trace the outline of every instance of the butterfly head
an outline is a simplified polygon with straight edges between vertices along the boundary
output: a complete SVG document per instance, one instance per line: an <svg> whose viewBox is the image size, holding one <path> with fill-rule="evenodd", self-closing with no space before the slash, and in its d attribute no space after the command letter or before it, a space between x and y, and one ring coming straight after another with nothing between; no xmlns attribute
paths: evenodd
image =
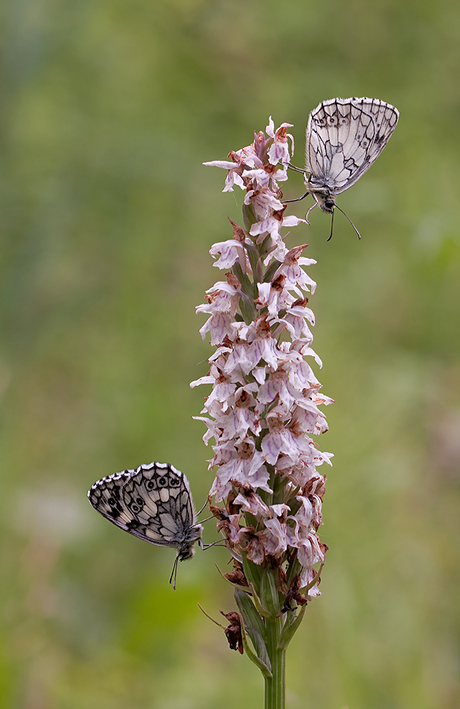
<svg viewBox="0 0 460 709"><path fill-rule="evenodd" d="M307 190L307 194L311 194L314 199L314 205L309 209L309 213L317 204L322 211L332 215L336 206L335 198L330 189L323 185L317 185L312 181L306 179L305 183Z"/></svg>
<svg viewBox="0 0 460 709"><path fill-rule="evenodd" d="M324 178L315 178L310 175L305 175L304 179L305 185L307 191L305 197L308 193L312 195L315 201L314 206L318 205L322 211L327 213L332 214L336 205L335 200L335 196Z"/></svg>
<svg viewBox="0 0 460 709"><path fill-rule="evenodd" d="M173 585L174 591L176 588L177 572L178 562L190 559L195 553L195 542L199 542L202 547L202 532L203 528L201 524L194 524L189 530L187 536L181 543L177 545L177 554L175 558L169 582Z"/></svg>
<svg viewBox="0 0 460 709"><path fill-rule="evenodd" d="M183 561L192 558L195 553L195 547L193 543L185 543L182 547L178 549L177 555L178 561Z"/></svg>
<svg viewBox="0 0 460 709"><path fill-rule="evenodd" d="M322 211L333 215L334 208L336 207L335 199L328 190L325 190L312 193L317 203Z"/></svg>

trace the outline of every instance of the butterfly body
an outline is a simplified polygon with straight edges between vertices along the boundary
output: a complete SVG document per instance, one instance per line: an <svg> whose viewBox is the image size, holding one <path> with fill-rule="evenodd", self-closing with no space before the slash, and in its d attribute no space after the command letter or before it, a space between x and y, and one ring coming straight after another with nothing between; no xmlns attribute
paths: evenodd
<svg viewBox="0 0 460 709"><path fill-rule="evenodd" d="M366 172L382 151L396 127L399 117L399 112L394 106L378 99L354 98L345 99L337 98L322 102L309 115L306 134L306 154L305 183L307 192L313 195L316 204L326 213L333 213L336 196L350 187Z"/></svg>
<svg viewBox="0 0 460 709"><path fill-rule="evenodd" d="M333 214L334 209L336 206L335 197L327 187L309 180L307 180L306 185L308 192L314 196L316 204L320 207L321 210L327 213Z"/></svg>
<svg viewBox="0 0 460 709"><path fill-rule="evenodd" d="M187 478L172 465L153 462L133 470L128 470L105 477L95 483L88 492L89 501L100 514L117 526L135 536L154 545L170 547L177 549L177 560L181 561L193 557L195 541L201 543L202 525L197 523L190 490Z"/></svg>

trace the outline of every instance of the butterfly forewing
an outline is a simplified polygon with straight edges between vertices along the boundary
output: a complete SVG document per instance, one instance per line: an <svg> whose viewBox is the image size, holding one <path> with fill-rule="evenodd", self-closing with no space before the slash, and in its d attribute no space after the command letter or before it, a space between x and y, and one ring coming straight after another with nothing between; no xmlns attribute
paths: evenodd
<svg viewBox="0 0 460 709"><path fill-rule="evenodd" d="M306 170L309 174L306 184L309 192L332 198L354 184L379 156L392 134L398 121L399 113L395 107L379 99L359 98L342 99L336 98L321 103L309 116L306 137ZM318 203L323 207L321 198Z"/></svg>
<svg viewBox="0 0 460 709"><path fill-rule="evenodd" d="M189 486L185 475L169 464L152 463L133 470L128 470L101 479L92 486L88 493L89 500L97 511L117 526L139 538L156 545L176 548L180 559L186 559L193 555L195 542L201 540L202 526L197 523Z"/></svg>

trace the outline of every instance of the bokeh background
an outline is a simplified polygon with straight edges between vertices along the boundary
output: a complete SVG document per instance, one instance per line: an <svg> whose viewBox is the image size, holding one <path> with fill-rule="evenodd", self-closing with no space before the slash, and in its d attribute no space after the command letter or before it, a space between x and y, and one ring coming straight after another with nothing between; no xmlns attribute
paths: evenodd
<svg viewBox="0 0 460 709"><path fill-rule="evenodd" d="M193 310L219 275L207 251L212 243L231 236L227 216L241 222L241 192L221 194L225 172L200 165L248 144L269 119L294 123L297 164L302 166L307 115L321 100L355 95L381 98L399 107L402 118L378 163L339 202L363 233L360 243L343 216L336 214L334 239L327 243L331 221L318 210L287 241L310 244L307 255L319 261L309 274L317 280L315 348L325 363L319 378L337 403L327 411L331 431L318 442L335 455L325 500L322 538L329 546L321 597L312 603L288 654L288 708L293 709L457 709L459 705L459 489L460 439L459 296L460 5L455 0L347 0L285 0L5 0L2 6L1 157L1 425L0 706L10 709L201 709L262 706L262 679L251 662L228 649L222 632L199 612L198 601L214 618L233 609L232 592L215 569L226 565L225 550L212 549L181 566L176 593L167 584L175 552L145 545L102 520L87 503L86 490L99 477L152 460L171 461L189 477L198 507L211 484L205 461L212 453L202 444L203 425L195 420L207 388L189 389L189 382L204 374L211 349L197 333L205 318ZM286 198L302 193L301 176L292 174ZM289 209L303 217L308 205L300 202ZM206 542L216 537L212 522L206 524Z"/></svg>

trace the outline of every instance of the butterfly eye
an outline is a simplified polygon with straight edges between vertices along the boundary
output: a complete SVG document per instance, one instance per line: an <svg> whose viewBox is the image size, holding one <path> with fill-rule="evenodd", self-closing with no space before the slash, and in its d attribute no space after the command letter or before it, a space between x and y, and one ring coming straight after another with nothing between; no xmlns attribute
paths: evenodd
<svg viewBox="0 0 460 709"><path fill-rule="evenodd" d="M166 477L162 476L164 477L159 478L158 483L161 486L165 486L167 484L167 480Z"/></svg>
<svg viewBox="0 0 460 709"><path fill-rule="evenodd" d="M140 509L137 504L132 504L131 506L131 510L135 513L139 512L140 510Z"/></svg>
<svg viewBox="0 0 460 709"><path fill-rule="evenodd" d="M143 502L142 498L138 497L136 500L137 504L141 507L143 506Z"/></svg>
<svg viewBox="0 0 460 709"><path fill-rule="evenodd" d="M111 505L115 505L115 501L116 502L114 498L113 497L109 497L107 501L108 504Z"/></svg>
<svg viewBox="0 0 460 709"><path fill-rule="evenodd" d="M171 478L170 481L170 485L171 487L175 487L179 486L180 482L179 479L175 478Z"/></svg>

